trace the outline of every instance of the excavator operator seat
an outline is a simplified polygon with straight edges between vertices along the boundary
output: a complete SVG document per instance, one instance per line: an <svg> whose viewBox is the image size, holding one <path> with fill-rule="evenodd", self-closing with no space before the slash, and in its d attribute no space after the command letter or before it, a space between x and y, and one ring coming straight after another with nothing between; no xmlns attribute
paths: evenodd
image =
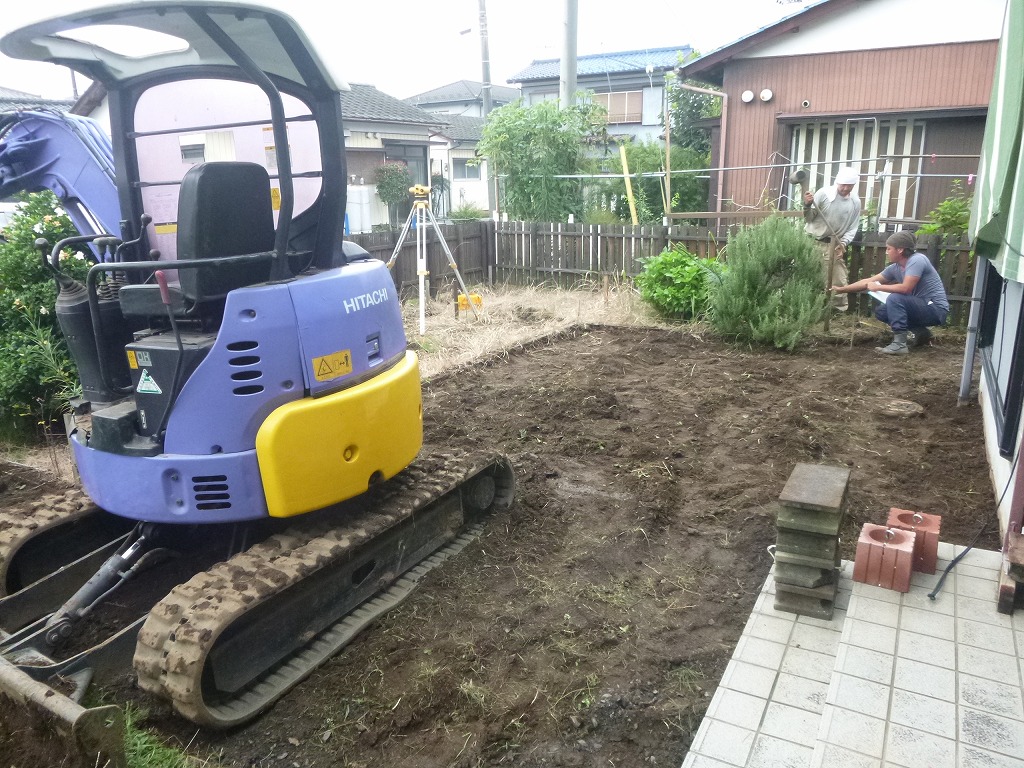
<svg viewBox="0 0 1024 768"><path fill-rule="evenodd" d="M215 258L273 251L275 235L269 174L264 167L253 162L202 162L191 168L182 179L178 203L177 259L182 260ZM266 259L220 268L179 269L180 287L187 301L194 304L209 300L222 298L233 289L269 280L271 260Z"/></svg>

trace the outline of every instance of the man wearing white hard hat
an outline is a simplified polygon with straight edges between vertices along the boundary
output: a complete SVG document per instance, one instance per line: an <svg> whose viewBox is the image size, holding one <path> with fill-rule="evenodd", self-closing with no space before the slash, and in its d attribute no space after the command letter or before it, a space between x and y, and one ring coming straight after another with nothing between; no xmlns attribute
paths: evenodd
<svg viewBox="0 0 1024 768"><path fill-rule="evenodd" d="M805 231L820 243L824 273L827 282L831 274L831 286L845 286L848 281L848 272L845 257L847 247L856 235L860 225L861 203L855 191L860 176L853 167L843 166L837 173L833 185L819 189L816 193L807 192L804 196ZM837 310L846 311L849 305L846 294L833 294L833 305ZM834 237L836 242L834 248L832 242Z"/></svg>

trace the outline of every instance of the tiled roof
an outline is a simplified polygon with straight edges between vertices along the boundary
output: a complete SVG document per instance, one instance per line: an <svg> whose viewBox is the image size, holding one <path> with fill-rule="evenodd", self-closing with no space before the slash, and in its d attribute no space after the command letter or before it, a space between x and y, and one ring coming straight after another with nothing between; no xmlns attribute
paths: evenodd
<svg viewBox="0 0 1024 768"><path fill-rule="evenodd" d="M478 142L482 137L482 128L486 122L486 118L469 116L446 116L445 119L449 125L441 127L440 133L450 139L461 142Z"/></svg>
<svg viewBox="0 0 1024 768"><path fill-rule="evenodd" d="M0 86L0 112L14 111L19 110L51 109L63 112L68 112L73 104L74 100L61 100L47 99L40 96L13 89Z"/></svg>
<svg viewBox="0 0 1024 768"><path fill-rule="evenodd" d="M422 105L464 101L473 102L481 100L482 83L478 81L461 80L409 97L403 101L416 106ZM491 90L492 102L509 103L519 98L521 94L519 89L491 83Z"/></svg>
<svg viewBox="0 0 1024 768"><path fill-rule="evenodd" d="M436 125L443 121L437 116L380 91L372 85L356 83L350 83L351 91L341 91L343 117L348 120L368 120L397 122L411 124Z"/></svg>
<svg viewBox="0 0 1024 768"><path fill-rule="evenodd" d="M688 45L673 47L577 56L577 78L595 75L642 72L650 65L657 71L674 70L682 60L689 56L693 49ZM529 66L510 78L507 82L522 82L552 79L557 80L560 76L560 59L534 60Z"/></svg>

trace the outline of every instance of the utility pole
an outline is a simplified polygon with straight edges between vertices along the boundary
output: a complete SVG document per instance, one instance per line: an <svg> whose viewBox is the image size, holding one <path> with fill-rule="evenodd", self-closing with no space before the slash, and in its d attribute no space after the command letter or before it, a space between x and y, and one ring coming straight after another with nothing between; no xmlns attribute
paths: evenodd
<svg viewBox="0 0 1024 768"><path fill-rule="evenodd" d="M574 105L576 89L577 65L577 38L578 0L565 0L565 33L560 73L560 108L565 109Z"/></svg>
<svg viewBox="0 0 1024 768"><path fill-rule="evenodd" d="M481 90L483 115L485 119L492 109L492 103L487 23L486 0L479 0L479 20L481 43L482 81Z"/></svg>
<svg viewBox="0 0 1024 768"><path fill-rule="evenodd" d="M482 81L481 86L482 107L483 117L486 119L492 110L492 101L487 21L486 0L479 0L479 21L481 44ZM489 160L487 164L487 173L490 178L486 184L487 194L487 206L489 210L495 211L499 198L497 186L498 182L497 175Z"/></svg>

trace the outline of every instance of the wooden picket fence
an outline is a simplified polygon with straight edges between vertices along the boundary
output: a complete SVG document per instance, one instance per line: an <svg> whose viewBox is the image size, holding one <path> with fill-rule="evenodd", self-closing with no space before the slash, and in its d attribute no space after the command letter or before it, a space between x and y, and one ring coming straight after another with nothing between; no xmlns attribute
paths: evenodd
<svg viewBox="0 0 1024 768"><path fill-rule="evenodd" d="M636 277L643 269L643 259L656 255L675 243L682 243L693 255L728 259L725 246L732 228L682 225L665 226L649 225L640 226L473 221L439 225L466 284L550 285L567 288L599 281L606 275L619 279ZM951 302L949 325L964 327L967 323L974 275L973 252L967 237L945 238L934 235L919 237L918 248L928 256L942 278ZM865 233L853 243L848 254L850 281L880 272L886 264L885 233ZM431 295L452 290L456 277L432 228L427 233L427 261ZM418 284L415 232L409 232L392 272L398 287L407 296ZM400 233L396 230L355 235L350 238L386 262L392 255ZM869 313L871 301L865 294L852 297L854 310Z"/></svg>

